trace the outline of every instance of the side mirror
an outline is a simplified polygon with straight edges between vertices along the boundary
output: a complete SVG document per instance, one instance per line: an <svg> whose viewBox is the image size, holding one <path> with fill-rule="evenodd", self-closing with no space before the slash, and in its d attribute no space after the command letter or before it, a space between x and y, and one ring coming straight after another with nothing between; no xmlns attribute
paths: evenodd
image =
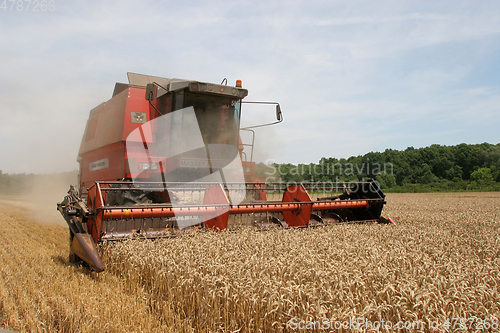
<svg viewBox="0 0 500 333"><path fill-rule="evenodd" d="M276 115L277 121L281 122L282 120L282 114L281 109L279 104L276 104Z"/></svg>
<svg viewBox="0 0 500 333"><path fill-rule="evenodd" d="M151 83L148 83L146 86L146 90L145 99L149 101L153 101L155 97L156 93L156 88L155 84Z"/></svg>
<svg viewBox="0 0 500 333"><path fill-rule="evenodd" d="M276 115L277 121L270 123L259 125L250 126L246 127L240 128L240 130L248 130L252 128L255 128L267 126L280 123L284 120L283 119L282 112L279 103L275 102L266 102L248 101L242 101L241 103L263 104L271 104L276 105Z"/></svg>

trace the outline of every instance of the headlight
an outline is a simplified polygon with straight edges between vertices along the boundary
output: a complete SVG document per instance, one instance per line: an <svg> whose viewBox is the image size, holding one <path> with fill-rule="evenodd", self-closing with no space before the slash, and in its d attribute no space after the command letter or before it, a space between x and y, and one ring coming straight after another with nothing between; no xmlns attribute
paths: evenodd
<svg viewBox="0 0 500 333"><path fill-rule="evenodd" d="M148 162L144 163L139 163L139 170L143 171L151 169L150 168L150 163L146 163Z"/></svg>
<svg viewBox="0 0 500 333"><path fill-rule="evenodd" d="M150 163L146 162L142 162L138 164L138 166L140 171L145 171L149 170L154 171L158 170L159 165L158 164L157 162L152 162Z"/></svg>

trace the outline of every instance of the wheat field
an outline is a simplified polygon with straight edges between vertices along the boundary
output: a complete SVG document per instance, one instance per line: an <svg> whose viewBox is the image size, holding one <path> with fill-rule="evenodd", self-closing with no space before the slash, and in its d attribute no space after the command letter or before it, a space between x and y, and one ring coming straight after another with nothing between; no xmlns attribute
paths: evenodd
<svg viewBox="0 0 500 333"><path fill-rule="evenodd" d="M408 332L497 331L500 314L500 193L457 193L453 194L388 194L384 215L395 219L398 225L356 224L297 230L273 230L262 232L249 229L222 233L200 232L177 238L152 241L130 241L103 245L100 249L107 270L99 274L68 264L68 230L59 224L41 223L19 203L0 201L0 328L23 332L226 332L357 331ZM395 323L418 323L410 328L394 328Z"/></svg>

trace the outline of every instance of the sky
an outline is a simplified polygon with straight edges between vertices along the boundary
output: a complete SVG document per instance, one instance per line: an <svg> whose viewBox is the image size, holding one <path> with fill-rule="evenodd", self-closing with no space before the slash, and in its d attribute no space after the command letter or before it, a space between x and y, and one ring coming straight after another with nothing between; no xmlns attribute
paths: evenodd
<svg viewBox="0 0 500 333"><path fill-rule="evenodd" d="M500 142L500 1L406 1L402 0L316 1L101 1L85 0L36 2L0 0L0 169L5 173L51 173L78 169L77 156L89 110L111 98L115 82L127 82L127 72L219 83L226 77L231 86L239 78L249 93L245 100L280 102L284 120L281 124L256 129L254 159L259 162L298 163L316 163L323 157L345 158L388 149L403 150L410 146L417 148L433 144L450 145ZM242 127L275 121L274 107L243 105Z"/></svg>

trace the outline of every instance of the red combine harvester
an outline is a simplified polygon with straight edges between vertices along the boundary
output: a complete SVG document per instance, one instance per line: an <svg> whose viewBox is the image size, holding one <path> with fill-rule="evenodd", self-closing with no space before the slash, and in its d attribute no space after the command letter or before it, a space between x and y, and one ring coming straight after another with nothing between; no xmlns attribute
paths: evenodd
<svg viewBox="0 0 500 333"><path fill-rule="evenodd" d="M78 189L71 187L63 201L57 205L70 230L70 261L74 263L83 261L97 272L104 270L96 244L103 241L114 241L132 238L155 238L176 236L183 228L198 227L219 231L227 229L230 215L248 215L259 226L270 224L285 227L303 227L342 222L393 222L380 216L386 196L374 181L327 184L328 188L340 188L343 194L312 200L306 188L323 189L322 184L314 183L293 184L269 183L255 177L255 164L250 157L248 161L243 147L251 147L253 153L253 130L240 127L241 107L243 103L275 104L277 120L272 124L282 122L280 105L273 102L242 102L248 93L238 80L235 86L187 80L171 79L128 73L129 84L116 83L112 99L91 110L81 144L78 159L80 165ZM244 144L239 134L244 130L252 132L252 144ZM268 194L284 193L281 201L266 201Z"/></svg>

